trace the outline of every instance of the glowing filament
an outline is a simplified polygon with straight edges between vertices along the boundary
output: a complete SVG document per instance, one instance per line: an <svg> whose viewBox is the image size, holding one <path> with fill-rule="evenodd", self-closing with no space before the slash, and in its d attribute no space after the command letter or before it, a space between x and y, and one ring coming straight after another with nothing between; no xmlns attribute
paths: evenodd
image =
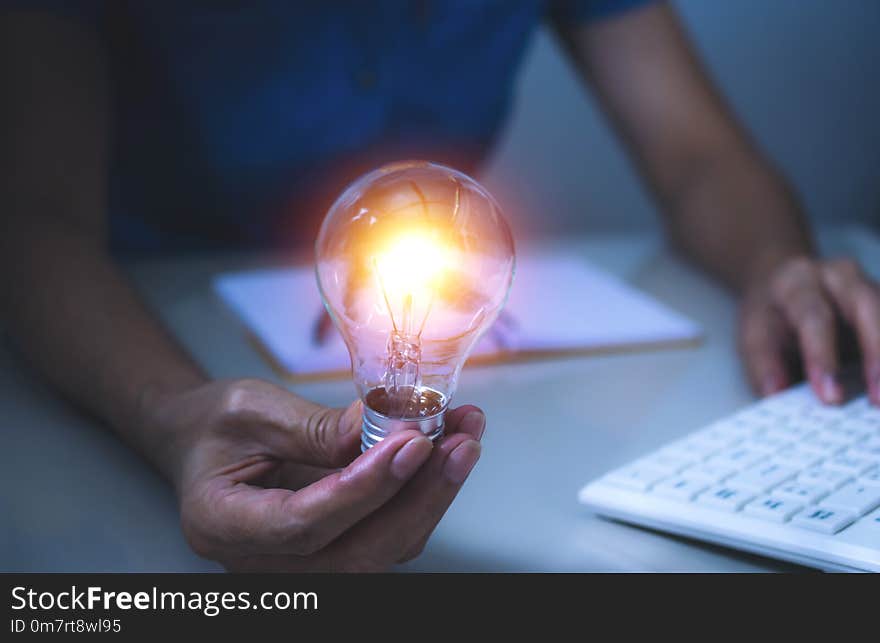
<svg viewBox="0 0 880 643"><path fill-rule="evenodd" d="M375 259L375 267L383 297L395 329L405 335L420 334L427 320L433 300L442 283L444 274L450 264L450 253L440 244L421 232L400 235L382 252Z"/></svg>

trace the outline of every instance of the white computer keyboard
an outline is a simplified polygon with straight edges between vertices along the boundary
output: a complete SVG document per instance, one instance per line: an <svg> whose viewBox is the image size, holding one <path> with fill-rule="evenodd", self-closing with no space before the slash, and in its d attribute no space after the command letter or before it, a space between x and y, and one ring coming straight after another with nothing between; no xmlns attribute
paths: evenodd
<svg viewBox="0 0 880 643"><path fill-rule="evenodd" d="M583 487L578 499L600 514L633 523L828 570L880 572L880 411L861 396L839 407L823 406L806 386L802 385L771 397L662 448Z"/></svg>

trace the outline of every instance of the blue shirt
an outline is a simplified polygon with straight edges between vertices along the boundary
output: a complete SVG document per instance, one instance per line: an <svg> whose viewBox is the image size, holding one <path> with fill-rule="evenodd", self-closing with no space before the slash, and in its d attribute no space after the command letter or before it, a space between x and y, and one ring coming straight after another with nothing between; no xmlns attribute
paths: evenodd
<svg viewBox="0 0 880 643"><path fill-rule="evenodd" d="M26 6L47 8L89 22L106 46L114 100L114 146L110 171L110 237L114 250L170 250L241 245L311 244L326 208L347 182L370 168L401 158L422 158L448 163L470 173L487 151L508 112L515 74L532 32L549 13L568 21L594 20L643 3L648 0L482 0L335 2L296 2L285 0L193 0L186 2L148 0L28 1ZM18 4L13 0L0 0L0 7Z"/></svg>

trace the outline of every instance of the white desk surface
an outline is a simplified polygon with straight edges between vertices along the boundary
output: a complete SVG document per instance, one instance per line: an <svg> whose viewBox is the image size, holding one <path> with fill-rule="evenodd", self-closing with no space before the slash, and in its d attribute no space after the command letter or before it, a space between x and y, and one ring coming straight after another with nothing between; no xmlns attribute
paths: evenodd
<svg viewBox="0 0 880 643"><path fill-rule="evenodd" d="M575 492L587 481L753 400L734 350L735 307L732 297L677 259L657 239L628 237L595 237L572 246L598 265L625 278L701 323L707 331L706 342L696 348L465 369L455 403L477 402L489 415L482 459L440 525L422 556L404 569L430 571L770 571L800 568L600 519L578 505ZM190 553L180 532L174 497L168 485L110 432L68 407L28 373L5 342L0 350L0 472L0 571L209 571L221 568ZM181 341L217 377L252 376L277 379L244 337L240 324L211 293L210 276L220 271L265 264L255 257L216 256L140 264L131 269L138 284ZM848 229L822 235L830 253L848 249L880 275L880 239L862 230ZM295 392L326 404L346 405L355 393L349 380L294 386Z"/></svg>

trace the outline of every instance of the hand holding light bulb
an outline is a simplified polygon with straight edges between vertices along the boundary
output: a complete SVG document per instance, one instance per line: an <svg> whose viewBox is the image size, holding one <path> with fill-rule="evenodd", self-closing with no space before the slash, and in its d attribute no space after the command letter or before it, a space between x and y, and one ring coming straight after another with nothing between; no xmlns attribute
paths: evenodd
<svg viewBox="0 0 880 643"><path fill-rule="evenodd" d="M377 571L418 555L478 459L486 419L477 407L448 408L461 367L480 334L491 324L505 300L513 273L513 244L495 203L474 181L450 169L425 163L409 163L381 169L352 185L329 212L318 245L318 275L322 293L351 350L354 379L362 399L345 410L324 408L265 381L245 380L211 382L183 394L154 402L157 417L176 439L163 447L165 466L179 493L183 529L194 551L237 571Z"/></svg>
<svg viewBox="0 0 880 643"><path fill-rule="evenodd" d="M184 535L198 555L218 561L231 571L380 571L418 555L478 459L485 420L481 410L467 405L446 413L446 437L433 444L418 431L400 431L366 453L359 453L362 407L358 401L347 409L333 409L317 405L269 382L257 380L214 381L177 397L163 400L156 411L164 428L179 438L165 448L169 458L166 467L177 488Z"/></svg>

